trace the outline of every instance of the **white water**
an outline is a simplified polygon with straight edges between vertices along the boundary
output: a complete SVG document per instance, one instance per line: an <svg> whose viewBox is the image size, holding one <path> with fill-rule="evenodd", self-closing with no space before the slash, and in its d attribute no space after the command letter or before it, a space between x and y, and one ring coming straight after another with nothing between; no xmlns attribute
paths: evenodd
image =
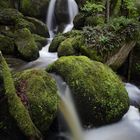
<svg viewBox="0 0 140 140"><path fill-rule="evenodd" d="M73 0L68 0L68 6L69 14L70 22L67 26L66 24L64 31L62 32L65 33L72 30L73 26L74 26L73 23L74 18L78 13L78 7L75 1Z"/></svg>
<svg viewBox="0 0 140 140"><path fill-rule="evenodd" d="M49 32L51 38L53 38L55 34L54 33L55 29L56 31L58 27L56 26L55 28L54 25L56 21L54 13L56 0L50 0L49 8L48 9L47 20L47 24Z"/></svg>
<svg viewBox="0 0 140 140"><path fill-rule="evenodd" d="M56 32L57 32L58 26L56 24L56 19L54 13L56 0L51 0L49 5L47 19L47 24L50 36L50 38L48 40L48 44L42 48L43 49L39 51L39 56L40 56L37 60L30 62L29 63L22 66L22 67L18 69L19 71L24 69L33 68L45 68L50 64L57 60L58 58L57 53L51 53L47 50L49 50L49 47L54 37ZM65 33L72 30L73 26L73 22L74 18L78 13L78 7L75 1L73 0L68 0L68 5L70 21L69 24L65 25L65 27L63 33Z"/></svg>
<svg viewBox="0 0 140 140"><path fill-rule="evenodd" d="M57 86L59 91L58 93L61 99L59 106L60 110L63 114L66 121L71 131L71 133L73 137L70 139L75 140L85 140L84 137L82 128L76 112L73 100L71 94L71 92L67 84L63 81L61 77L56 75L53 75L53 76L55 79L57 83Z"/></svg>
<svg viewBox="0 0 140 140"><path fill-rule="evenodd" d="M104 126L99 128L93 129L90 130L85 132L85 134L86 140L140 140L140 115L138 109L132 106L130 106L130 108L127 114L123 117L121 121L118 122L111 125Z"/></svg>
<svg viewBox="0 0 140 140"><path fill-rule="evenodd" d="M140 89L134 85L129 83L125 83L125 87L128 93L130 100L130 104L136 106L136 107L140 107Z"/></svg>

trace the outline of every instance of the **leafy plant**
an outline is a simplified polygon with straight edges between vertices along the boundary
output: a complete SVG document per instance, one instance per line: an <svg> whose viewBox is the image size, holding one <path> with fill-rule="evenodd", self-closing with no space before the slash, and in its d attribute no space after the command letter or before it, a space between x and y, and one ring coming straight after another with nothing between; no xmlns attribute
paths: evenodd
<svg viewBox="0 0 140 140"><path fill-rule="evenodd" d="M84 7L81 8L81 12L82 11L90 15L91 14L95 14L101 12L105 9L104 5L101 4L103 3L96 3L98 4L88 1L87 0L84 6Z"/></svg>

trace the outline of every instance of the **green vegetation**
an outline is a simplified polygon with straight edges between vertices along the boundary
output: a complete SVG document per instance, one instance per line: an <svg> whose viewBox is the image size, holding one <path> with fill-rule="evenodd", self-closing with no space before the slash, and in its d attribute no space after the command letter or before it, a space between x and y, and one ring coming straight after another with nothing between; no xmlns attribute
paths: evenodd
<svg viewBox="0 0 140 140"><path fill-rule="evenodd" d="M55 117L57 112L58 102L59 104L59 97L58 99L56 84L53 78L46 72L42 70L33 69L29 70L26 70L22 72L16 74L15 79L16 89L19 94L20 97L25 96L27 97L28 101L23 101L29 103L26 103L26 107L28 108L32 119L34 123L40 131L44 134L46 133L48 129Z"/></svg>
<svg viewBox="0 0 140 140"><path fill-rule="evenodd" d="M111 123L117 121L127 112L129 105L128 96L123 84L113 71L108 67L99 62L93 61L84 56L70 56L66 57L62 57L55 62L47 68L47 71L50 72L55 73L59 75L65 80L70 87L71 90L82 121L84 125L102 125L107 123Z"/></svg>
<svg viewBox="0 0 140 140"><path fill-rule="evenodd" d="M11 115L15 120L18 126L25 135L31 137L37 137L35 138L39 139L41 138L41 134L40 133L33 123L30 117L29 113L24 106L21 101L19 97L17 96L16 91L12 77L8 66L6 62L1 53L0 54L0 65L3 77L5 92L5 94L8 100L8 103L9 111Z"/></svg>
<svg viewBox="0 0 140 140"><path fill-rule="evenodd" d="M23 28L23 29L16 30L15 34L16 38L15 42L17 49L18 52L20 56L21 57L28 61L37 59L39 55L38 47L36 45L33 37L31 33L27 28Z"/></svg>

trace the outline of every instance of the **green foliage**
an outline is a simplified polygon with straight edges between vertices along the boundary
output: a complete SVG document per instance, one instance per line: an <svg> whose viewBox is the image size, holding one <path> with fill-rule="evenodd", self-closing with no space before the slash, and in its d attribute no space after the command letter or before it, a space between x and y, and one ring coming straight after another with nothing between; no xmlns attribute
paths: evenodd
<svg viewBox="0 0 140 140"><path fill-rule="evenodd" d="M136 4L137 0L124 0L125 5L128 11L129 16L132 17L137 17L138 15L138 10L136 6Z"/></svg>
<svg viewBox="0 0 140 140"><path fill-rule="evenodd" d="M103 3L97 3L97 4L93 2L87 1L86 2L82 8L81 7L81 11L82 11L89 15L98 13L102 12L105 8L102 4Z"/></svg>
<svg viewBox="0 0 140 140"><path fill-rule="evenodd" d="M134 19L130 19L123 16L115 18L114 17L111 21L110 19L109 26L113 28L113 30L117 31L121 29L121 28L125 28L127 25L132 23L136 21Z"/></svg>

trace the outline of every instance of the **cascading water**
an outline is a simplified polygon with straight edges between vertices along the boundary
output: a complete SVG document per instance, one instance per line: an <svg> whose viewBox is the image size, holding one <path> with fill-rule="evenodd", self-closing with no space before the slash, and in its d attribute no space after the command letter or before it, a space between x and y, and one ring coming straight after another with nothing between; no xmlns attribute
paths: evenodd
<svg viewBox="0 0 140 140"><path fill-rule="evenodd" d="M133 85L129 83L125 83L125 86L129 96L130 100L130 104L137 107L140 107L140 89L134 85Z"/></svg>
<svg viewBox="0 0 140 140"><path fill-rule="evenodd" d="M49 5L47 19L46 23L47 23L48 28L50 36L50 38L48 40L48 44L40 50L39 55L40 57L36 60L29 63L23 66L18 70L20 70L36 67L41 68L45 68L50 64L57 60L58 58L57 53L50 53L48 50L51 43L53 39L53 38L57 32L58 28L58 27L54 11L55 9L56 0L51 0ZM68 14L69 18L69 23L67 24L66 22L65 27L65 29L64 27L63 33L65 33L72 30L73 26L73 22L74 18L78 13L78 7L75 1L73 0L68 0L68 6L69 16Z"/></svg>
<svg viewBox="0 0 140 140"><path fill-rule="evenodd" d="M66 121L72 133L72 140L85 140L84 137L82 128L75 109L74 102L73 102L70 90L67 84L62 79L62 78L56 75L52 75L55 79L57 83L57 86L59 91L58 93L61 99L59 106L60 110L63 114Z"/></svg>
<svg viewBox="0 0 140 140"><path fill-rule="evenodd" d="M129 110L123 118L119 122L109 125L98 128L91 129L87 131L83 131L81 128L78 118L75 113L73 105L71 100L66 100L71 97L66 98L66 96L60 95L62 99L60 104L60 108L64 115L70 127L73 134L73 139L76 140L119 140L117 139L124 140L139 140L140 138L140 117L138 109L132 106L131 105ZM58 27L54 12L56 0L51 0L50 2L47 19L47 23L50 35L50 37L48 40L48 44L39 52L40 54L40 58L35 61L29 63L22 68L23 69L34 67L46 68L47 65L57 60L57 53L49 53L48 50L50 44L55 34L58 30ZM73 27L73 20L75 16L78 12L78 9L75 1L73 0L68 0L68 4L69 16L70 20L69 24L65 24L65 28L63 31L63 33L70 31ZM133 85L127 83L125 86L128 92L131 104L137 106L139 106L140 96L139 97L140 90L136 87ZM60 86L59 87L60 92L63 93L68 93L70 92L68 87L66 86L64 91L61 91L64 88ZM69 140L69 138L66 139Z"/></svg>
<svg viewBox="0 0 140 140"><path fill-rule="evenodd" d="M73 22L74 18L78 13L78 8L76 2L73 0L68 0L68 7L69 13L70 23L67 25L66 26L63 32L64 33L65 33L72 30L73 26Z"/></svg>

